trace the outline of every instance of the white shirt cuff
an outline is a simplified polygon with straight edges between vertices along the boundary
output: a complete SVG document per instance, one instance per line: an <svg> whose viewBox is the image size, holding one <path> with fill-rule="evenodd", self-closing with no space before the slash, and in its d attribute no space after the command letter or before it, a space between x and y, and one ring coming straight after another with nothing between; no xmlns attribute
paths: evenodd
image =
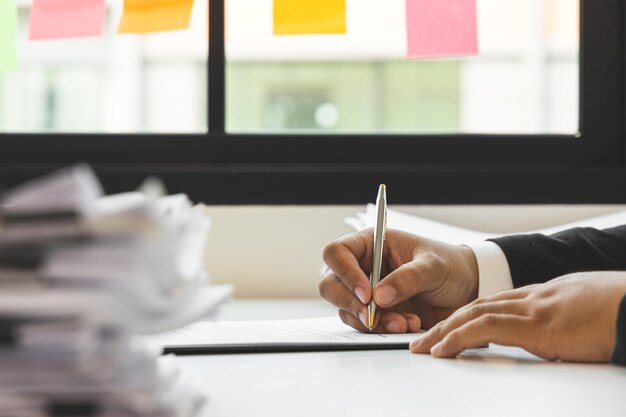
<svg viewBox="0 0 626 417"><path fill-rule="evenodd" d="M508 290L513 288L512 278L508 262L504 253L498 245L492 242L486 241L475 244L467 245L474 253L477 261L479 274L479 284L478 297L484 297L504 290Z"/></svg>

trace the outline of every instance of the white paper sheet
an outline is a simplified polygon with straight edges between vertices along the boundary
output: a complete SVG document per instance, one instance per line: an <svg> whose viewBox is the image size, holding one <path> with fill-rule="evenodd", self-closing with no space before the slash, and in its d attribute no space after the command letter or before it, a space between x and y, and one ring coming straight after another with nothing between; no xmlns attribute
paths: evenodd
<svg viewBox="0 0 626 417"><path fill-rule="evenodd" d="M388 228L402 230L425 237L453 244L471 244L480 242L484 240L501 236L501 234L484 232L452 226L447 224L389 209L388 214ZM548 228L536 230L531 230L521 233L538 233L549 235L576 227L592 227L601 229L619 226L626 223L626 211L621 211L614 213L585 219L575 222L563 224ZM356 230L374 227L376 219L375 205L368 203L365 213L356 213L356 217L349 217L344 221Z"/></svg>
<svg viewBox="0 0 626 417"><path fill-rule="evenodd" d="M238 347L248 347L252 349L260 347L298 347L369 346L373 347L404 346L408 347L409 343L417 338L420 334L371 334L361 333L342 323L338 317L289 320L259 321L207 322L198 322L177 330L157 336L159 343L166 348L171 347L201 348Z"/></svg>

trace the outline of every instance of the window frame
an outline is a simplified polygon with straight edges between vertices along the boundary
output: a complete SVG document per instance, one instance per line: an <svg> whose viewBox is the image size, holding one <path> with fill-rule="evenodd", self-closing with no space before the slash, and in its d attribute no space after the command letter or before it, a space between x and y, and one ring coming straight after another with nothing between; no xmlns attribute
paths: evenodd
<svg viewBox="0 0 626 417"><path fill-rule="evenodd" d="M225 93L224 0L210 0L210 34L208 64L208 133L199 134L0 134L0 183L8 186L64 165L81 161L92 164L100 175L108 192L118 192L136 188L146 176L157 175L163 179L171 192L185 192L194 200L212 204L360 204L371 200L378 183L386 183L390 190L390 201L395 204L521 204L626 203L626 105L626 8L622 0L581 1L580 90L580 130L576 135L477 135L338 134L328 135L304 134L230 134L225 131Z"/></svg>

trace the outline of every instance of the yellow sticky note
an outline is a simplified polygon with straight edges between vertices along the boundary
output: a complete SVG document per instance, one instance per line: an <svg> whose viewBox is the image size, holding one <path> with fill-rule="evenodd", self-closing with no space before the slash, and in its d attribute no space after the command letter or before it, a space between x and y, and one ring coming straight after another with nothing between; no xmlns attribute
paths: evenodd
<svg viewBox="0 0 626 417"><path fill-rule="evenodd" d="M118 31L120 33L143 33L185 29L189 27L193 0L124 0L124 8Z"/></svg>
<svg viewBox="0 0 626 417"><path fill-rule="evenodd" d="M279 35L302 34L342 34L346 33L346 0L274 0L274 34Z"/></svg>

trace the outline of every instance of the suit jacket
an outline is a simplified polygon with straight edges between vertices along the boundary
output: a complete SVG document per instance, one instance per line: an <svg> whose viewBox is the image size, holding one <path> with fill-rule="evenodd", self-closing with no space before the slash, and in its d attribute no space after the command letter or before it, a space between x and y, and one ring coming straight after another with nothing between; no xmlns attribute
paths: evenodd
<svg viewBox="0 0 626 417"><path fill-rule="evenodd" d="M512 236L492 239L504 252L510 267L513 283L515 288L537 283L543 283L559 276L577 272L604 271L626 271L626 225L604 230L599 230L591 228L578 228L569 230L550 236L536 234ZM626 366L626 296L621 300L616 326L617 336L611 362Z"/></svg>

